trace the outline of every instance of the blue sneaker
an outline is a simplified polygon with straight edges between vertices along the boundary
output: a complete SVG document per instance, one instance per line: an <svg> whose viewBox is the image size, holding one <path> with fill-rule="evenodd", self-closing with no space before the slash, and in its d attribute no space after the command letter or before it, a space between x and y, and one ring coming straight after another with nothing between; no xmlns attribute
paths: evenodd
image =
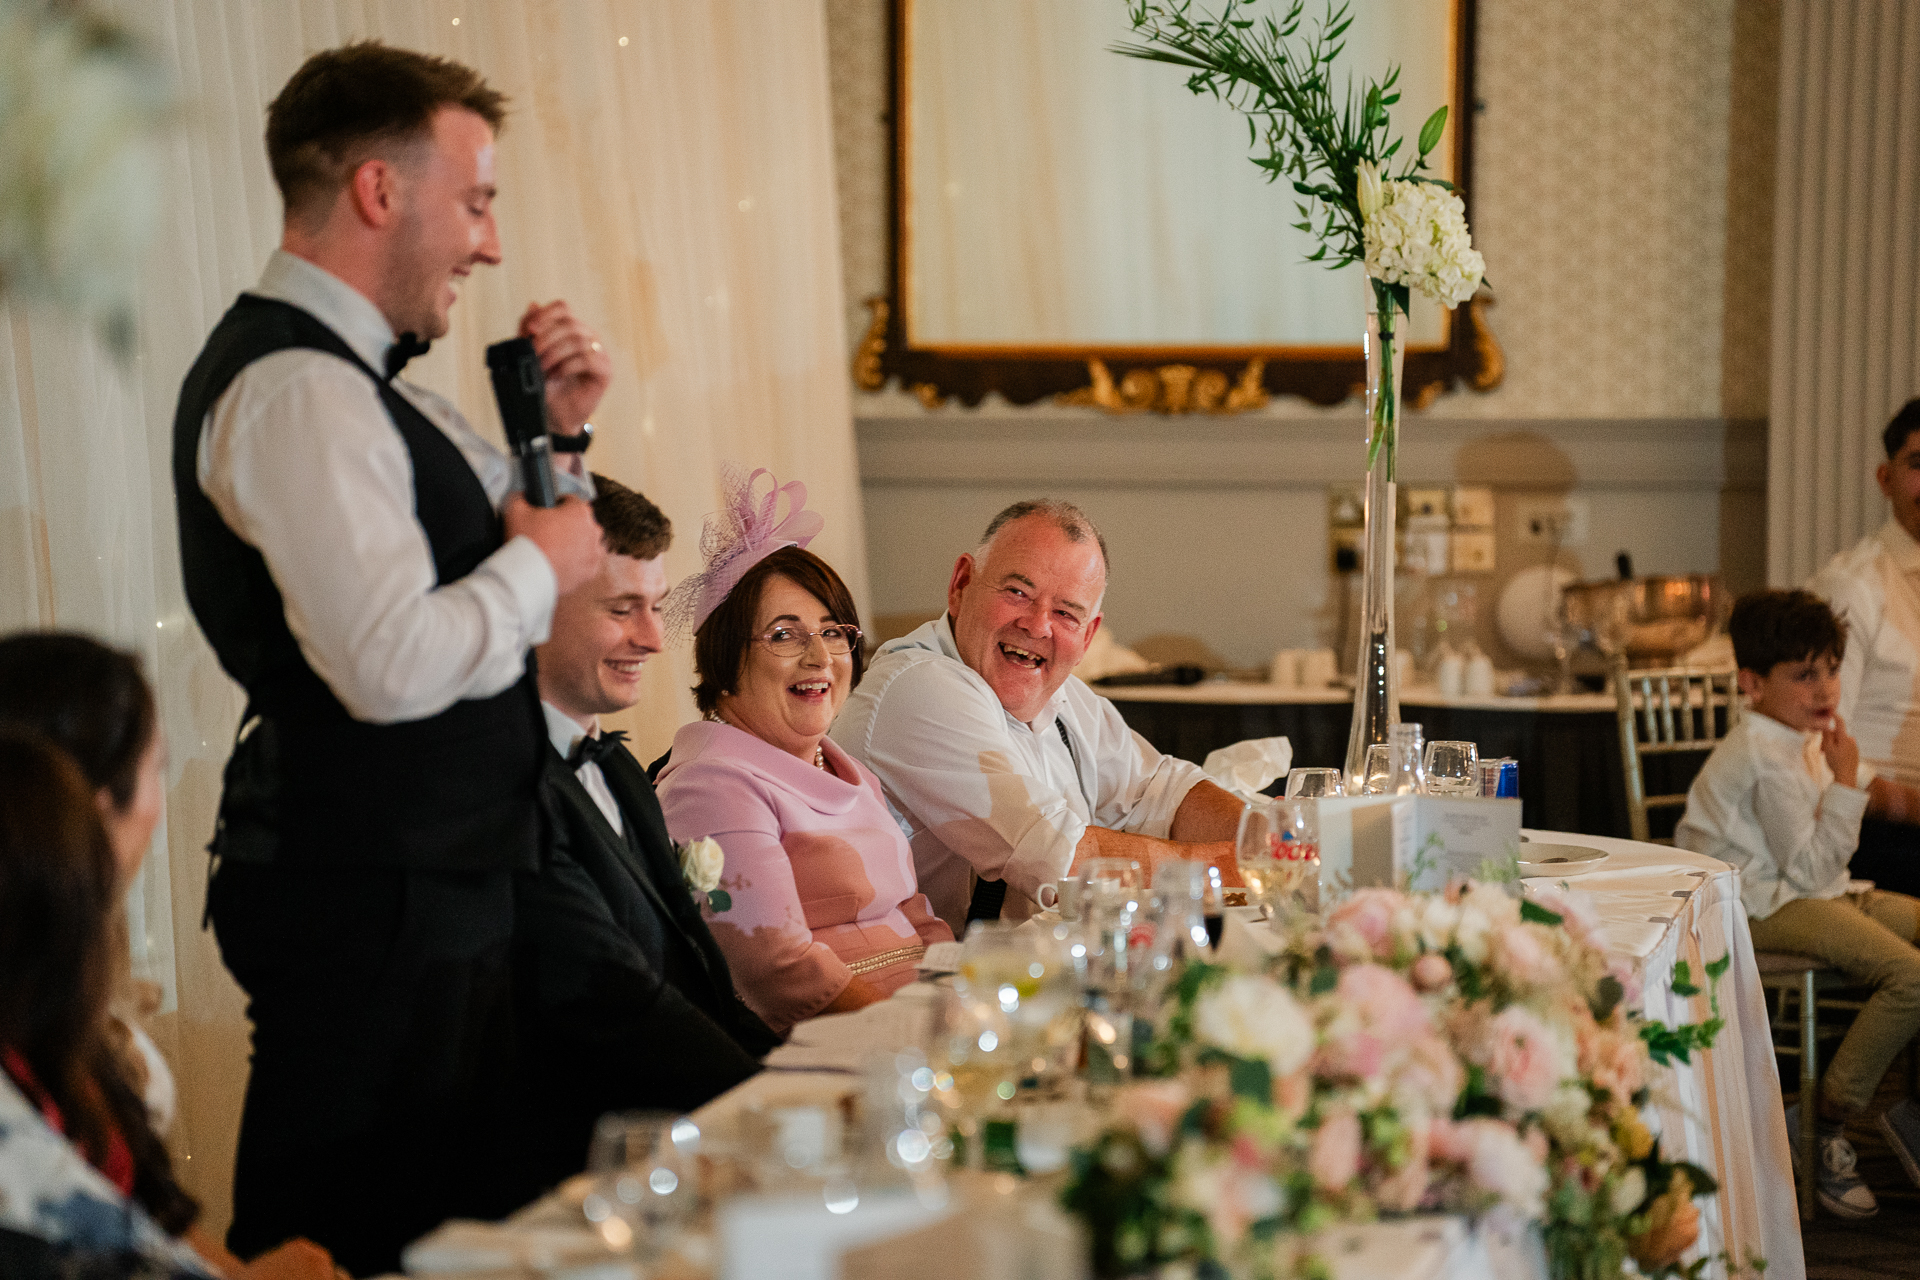
<svg viewBox="0 0 1920 1280"><path fill-rule="evenodd" d="M1878 1118L1877 1124L1891 1148L1899 1158L1908 1176L1916 1185L1920 1185L1920 1104L1909 1098L1901 1101Z"/></svg>
<svg viewBox="0 0 1920 1280"><path fill-rule="evenodd" d="M1816 1195L1820 1204L1836 1216L1849 1219L1863 1219L1876 1215L1879 1207L1876 1198L1856 1172L1857 1154L1844 1134L1844 1124L1816 1121L1816 1158L1818 1166L1815 1183ZM1797 1102L1786 1114L1797 1178L1806 1174L1800 1167L1799 1132L1799 1106Z"/></svg>

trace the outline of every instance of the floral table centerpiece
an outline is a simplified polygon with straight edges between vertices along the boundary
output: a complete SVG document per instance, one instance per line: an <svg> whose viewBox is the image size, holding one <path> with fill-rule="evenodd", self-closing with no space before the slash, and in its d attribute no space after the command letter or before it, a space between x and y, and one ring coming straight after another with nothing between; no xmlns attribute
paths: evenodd
<svg viewBox="0 0 1920 1280"><path fill-rule="evenodd" d="M1255 14L1257 0L1223 0L1217 14L1195 9L1190 0L1132 0L1129 18L1144 42L1114 46L1121 54L1189 68L1188 89L1212 95L1246 118L1257 151L1252 161L1272 180L1287 176L1298 199L1296 228L1319 239L1308 259L1334 268L1363 262L1369 285L1365 355L1368 434L1362 638L1346 767L1349 780L1363 778L1368 746L1387 742L1399 715L1394 667L1393 582L1396 461L1404 348L1399 335L1414 289L1449 308L1468 300L1480 286L1485 264L1471 244L1462 202L1450 183L1423 172L1447 125L1446 105L1427 117L1411 155L1390 134L1390 109L1397 101L1398 67L1356 89L1349 78L1343 104L1335 96L1332 71L1351 21L1346 4L1333 4L1312 31L1301 34L1304 0L1291 0L1282 18Z"/></svg>
<svg viewBox="0 0 1920 1280"><path fill-rule="evenodd" d="M174 92L159 61L126 30L77 3L50 4L35 0L0 0L0 186L0 298L47 302L94 324L111 350L124 359L132 353L134 300L142 261L159 217L163 132L174 110Z"/></svg>
<svg viewBox="0 0 1920 1280"><path fill-rule="evenodd" d="M1705 1170L1665 1158L1641 1116L1657 1064L1711 1043L1719 1020L1675 1029L1636 1018L1633 974L1605 957L1591 910L1575 896L1539 892L1517 901L1495 886L1464 881L1443 894L1364 888L1327 913L1299 916L1278 926L1278 949L1257 964L1190 963L1180 974L1144 1065L1152 1077L1117 1091L1108 1127L1077 1153L1063 1202L1090 1225L1099 1275L1188 1274L1205 1278L1324 1275L1312 1236L1330 1226L1413 1212L1490 1213L1538 1224L1554 1280L1612 1280L1633 1266L1644 1276L1696 1276L1708 1262L1680 1263L1699 1235L1694 1199L1716 1190Z"/></svg>

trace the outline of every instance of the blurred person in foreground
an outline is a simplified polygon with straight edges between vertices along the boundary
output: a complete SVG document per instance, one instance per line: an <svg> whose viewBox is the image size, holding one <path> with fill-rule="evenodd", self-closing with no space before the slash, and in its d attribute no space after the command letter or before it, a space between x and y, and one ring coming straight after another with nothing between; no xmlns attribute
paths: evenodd
<svg viewBox="0 0 1920 1280"><path fill-rule="evenodd" d="M1857 737L1861 757L1874 769L1852 874L1905 894L1920 896L1920 397L1907 402L1891 419L1881 435L1886 458L1876 469L1877 484L1889 503L1889 518L1880 529L1834 558L1805 585L1828 602L1846 625L1849 643L1841 666L1838 710Z"/></svg>
<svg viewBox="0 0 1920 1280"><path fill-rule="evenodd" d="M1920 1029L1920 902L1903 894L1854 886L1851 863L1874 775L1840 715L1842 665L1851 643L1845 628L1825 602L1805 591L1770 590L1745 595L1736 604L1728 625L1748 710L1712 753L1691 786L1674 842L1679 846L1735 865L1756 950L1813 956L1875 992L1858 1014L1823 1075L1818 1102L1816 1191L1822 1206L1844 1218L1864 1218L1878 1212L1877 1200L1855 1169L1855 1153L1844 1133L1845 1122L1863 1114L1892 1060ZM1920 1110L1908 1099L1880 1118L1880 1125L1914 1181L1920 1182ZM1790 1132L1797 1132L1803 1098L1788 1114Z"/></svg>
<svg viewBox="0 0 1920 1280"><path fill-rule="evenodd" d="M627 709L637 701L643 666L664 646L661 612L667 589L664 557L673 536L668 518L646 497L604 476L594 475L594 512L608 551L600 572L556 603L550 639L536 650L539 687L550 745L545 779L560 829L538 875L524 878L515 930L521 987L524 1115L517 1117L536 1153L530 1163L550 1184L583 1168L594 1122L604 1112L640 1109L688 1111L753 1075L778 1038L736 995L730 968L701 915L704 902L670 837L652 784L618 731L603 732L599 717Z"/></svg>
<svg viewBox="0 0 1920 1280"><path fill-rule="evenodd" d="M230 1246L242 1254L306 1234L362 1274L396 1270L401 1246L448 1218L505 1214L524 1180L494 1141L515 1058L510 954L516 875L537 869L544 837L539 802L547 740L528 652L546 637L555 599L594 575L603 554L577 455L556 470L565 499L538 509L513 492L519 468L477 434L450 403L398 377L408 358L448 332L449 312L472 269L502 260L493 207L504 97L467 66L373 43L355 43L309 57L267 109L267 157L284 202L283 238L258 281L222 317L184 381L174 425L174 477L186 598L225 670L247 690L247 707L224 778L208 903L223 959L249 997L253 1054L236 1165ZM581 443L611 367L592 334L558 302L529 308L518 325L540 358L556 448Z"/></svg>
<svg viewBox="0 0 1920 1280"><path fill-rule="evenodd" d="M1192 763L1162 754L1126 725L1113 705L1071 674L1099 628L1109 569L1105 540L1083 511L1068 502L1041 499L1015 503L992 518L978 546L955 561L944 616L880 647L870 670L833 727L833 740L878 775L893 809L909 829L919 878L940 916L959 932L972 918L1024 918L1053 905L1054 882L1096 856L1136 858L1147 870L1164 859L1191 858L1220 866L1226 884L1239 885L1233 847L1243 803L1213 783Z"/></svg>
<svg viewBox="0 0 1920 1280"><path fill-rule="evenodd" d="M858 616L849 591L834 569L804 548L824 524L819 514L804 510L805 488L794 482L756 499L758 472L729 478L727 508L709 521L702 543L707 568L675 589L674 612L695 626L696 702L706 719L681 727L659 778L660 801L675 840L713 838L725 855L718 891L708 897L707 917L748 1005L782 1035L805 1018L863 1008L912 980L927 945L954 938L917 888L911 852L872 773L825 737L863 666ZM776 519L781 496L790 500L786 518Z"/></svg>
<svg viewBox="0 0 1920 1280"><path fill-rule="evenodd" d="M0 723L0 1274L11 1280L336 1280L338 1273L326 1251L307 1241L291 1241L243 1265L194 1230L199 1207L178 1183L146 1105L128 1076L108 1007L125 932L114 927L130 869L121 855L137 831L103 822L95 786L67 754L44 736L12 722Z"/></svg>

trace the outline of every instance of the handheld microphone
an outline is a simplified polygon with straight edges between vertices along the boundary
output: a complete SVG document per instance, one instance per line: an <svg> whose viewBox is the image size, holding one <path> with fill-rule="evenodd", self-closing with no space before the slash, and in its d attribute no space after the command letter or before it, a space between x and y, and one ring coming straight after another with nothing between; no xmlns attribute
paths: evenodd
<svg viewBox="0 0 1920 1280"><path fill-rule="evenodd" d="M557 499L551 467L551 445L547 425L544 375L530 338L519 337L493 344L486 349L486 358L506 437L520 461L526 498L535 507L553 507Z"/></svg>

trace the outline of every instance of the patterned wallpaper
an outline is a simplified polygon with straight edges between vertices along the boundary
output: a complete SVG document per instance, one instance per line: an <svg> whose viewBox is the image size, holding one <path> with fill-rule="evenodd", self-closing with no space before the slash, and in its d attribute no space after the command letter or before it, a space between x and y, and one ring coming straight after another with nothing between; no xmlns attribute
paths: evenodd
<svg viewBox="0 0 1920 1280"><path fill-rule="evenodd" d="M1507 381L1493 393L1454 392L1435 403L1429 414L1481 418L1753 418L1766 413L1779 0L1590 0L1479 0L1473 227L1498 299L1489 319L1508 356ZM827 0L849 347L866 328L860 299L886 289L887 0ZM856 416L908 416L920 411L911 397L892 391L855 397ZM1308 416L1323 412L1292 399L1272 406L1275 416Z"/></svg>

